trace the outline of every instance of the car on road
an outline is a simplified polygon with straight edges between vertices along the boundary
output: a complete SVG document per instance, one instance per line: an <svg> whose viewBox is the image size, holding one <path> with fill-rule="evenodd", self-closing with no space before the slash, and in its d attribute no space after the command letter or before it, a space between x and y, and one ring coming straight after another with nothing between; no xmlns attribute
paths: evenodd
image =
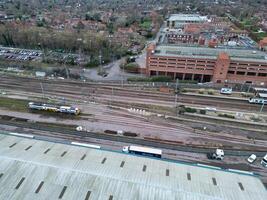
<svg viewBox="0 0 267 200"><path fill-rule="evenodd" d="M254 154L251 154L247 159L248 162L251 163L255 162L255 161L257 158L258 157Z"/></svg>
<svg viewBox="0 0 267 200"><path fill-rule="evenodd" d="M232 88L221 88L220 93L220 94L224 94L228 95L232 94Z"/></svg>

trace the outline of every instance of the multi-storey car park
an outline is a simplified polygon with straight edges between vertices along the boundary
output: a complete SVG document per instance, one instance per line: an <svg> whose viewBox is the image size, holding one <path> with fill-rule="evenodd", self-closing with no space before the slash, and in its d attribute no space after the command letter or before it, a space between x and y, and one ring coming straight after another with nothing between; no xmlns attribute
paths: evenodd
<svg viewBox="0 0 267 200"><path fill-rule="evenodd" d="M266 199L267 192L259 177L251 173L237 170L224 170L220 168L205 165L184 163L150 158L111 151L102 150L51 142L0 134L0 199L26 200L33 199L59 199L92 200L96 199L107 200L120 200L131 199L146 200L150 199L159 200L166 199L170 200L179 199L226 200L235 199L250 200L254 199L261 200Z"/></svg>
<svg viewBox="0 0 267 200"><path fill-rule="evenodd" d="M169 76L174 79L185 80L195 80L199 82L209 82L211 81L215 83L248 83L266 85L267 83L267 56L266 52L253 49L218 48L217 48L182 46L164 45L157 45L151 44L147 49L146 67L148 76L155 76L160 75Z"/></svg>

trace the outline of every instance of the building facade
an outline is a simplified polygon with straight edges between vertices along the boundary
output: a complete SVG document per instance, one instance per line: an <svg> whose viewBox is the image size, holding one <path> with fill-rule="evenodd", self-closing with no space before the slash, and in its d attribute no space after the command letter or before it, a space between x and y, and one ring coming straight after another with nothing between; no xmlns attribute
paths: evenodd
<svg viewBox="0 0 267 200"><path fill-rule="evenodd" d="M206 48L182 46L155 46L154 44L147 47L147 56L146 63L147 75L152 76L163 75L172 77L173 79L186 80L194 80L200 82L229 83L250 83L263 85L267 85L267 56L263 51L258 51L235 49L228 49Z"/></svg>
<svg viewBox="0 0 267 200"><path fill-rule="evenodd" d="M203 23L208 20L206 16L202 16L195 14L172 14L167 21L167 27L172 28L182 28L187 24L198 24Z"/></svg>

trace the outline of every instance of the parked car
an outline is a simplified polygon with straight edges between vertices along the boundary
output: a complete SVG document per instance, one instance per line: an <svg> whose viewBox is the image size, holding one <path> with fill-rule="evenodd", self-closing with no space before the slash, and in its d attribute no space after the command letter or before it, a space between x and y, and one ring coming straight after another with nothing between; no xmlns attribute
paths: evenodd
<svg viewBox="0 0 267 200"><path fill-rule="evenodd" d="M248 162L251 163L255 162L255 161L257 158L258 157L254 154L251 154L247 159Z"/></svg>

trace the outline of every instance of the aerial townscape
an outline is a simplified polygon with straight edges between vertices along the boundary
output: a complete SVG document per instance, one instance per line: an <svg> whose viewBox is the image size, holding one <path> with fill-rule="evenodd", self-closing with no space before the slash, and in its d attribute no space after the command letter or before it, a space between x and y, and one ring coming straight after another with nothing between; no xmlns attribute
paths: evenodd
<svg viewBox="0 0 267 200"><path fill-rule="evenodd" d="M0 200L37 200L41 199L92 200L267 200L267 0L72 0L0 0Z"/></svg>

